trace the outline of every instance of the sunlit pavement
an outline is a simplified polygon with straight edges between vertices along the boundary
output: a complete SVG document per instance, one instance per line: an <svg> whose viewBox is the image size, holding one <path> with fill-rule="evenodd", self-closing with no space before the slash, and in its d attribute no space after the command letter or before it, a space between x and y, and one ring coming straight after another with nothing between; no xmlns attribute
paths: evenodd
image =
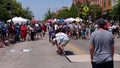
<svg viewBox="0 0 120 68"><path fill-rule="evenodd" d="M1 48L0 51L0 68L49 68L47 67L52 68L81 68L79 67L86 68L90 68L90 64L91 65L89 62L75 63L70 62L67 58L66 60L66 57L59 55L56 53L57 48L54 46L52 46L52 44L48 42L48 37L46 34L46 37L45 37L41 40L42 39L34 41L29 41L17 43L10 46L4 47L6 48ZM70 52L71 51L70 49L66 47L66 50Z"/></svg>
<svg viewBox="0 0 120 68"><path fill-rule="evenodd" d="M87 55L79 49L75 47L73 46L75 45L70 45L70 43L65 47L66 53L66 55L67 57L59 55L56 52L57 48L54 46L52 46L52 44L48 42L48 37L46 34L46 37L45 37L41 40L42 39L34 41L29 41L17 43L10 46L4 47L6 48L1 48L0 51L0 68L49 68L47 67L52 68L91 68L91 66L90 61L88 57L90 56L88 55ZM115 66L117 67L114 68L120 68L117 65L119 64L119 62L115 62ZM85 58L86 60L84 60ZM87 56L87 59L86 58Z"/></svg>

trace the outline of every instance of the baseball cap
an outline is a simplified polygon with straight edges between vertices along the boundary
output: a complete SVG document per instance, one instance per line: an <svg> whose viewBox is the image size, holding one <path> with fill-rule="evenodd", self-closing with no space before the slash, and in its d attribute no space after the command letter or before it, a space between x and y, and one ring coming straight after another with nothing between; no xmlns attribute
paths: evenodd
<svg viewBox="0 0 120 68"><path fill-rule="evenodd" d="M103 18L99 18L101 19L98 19L97 23L99 24L97 25L105 25L105 20Z"/></svg>

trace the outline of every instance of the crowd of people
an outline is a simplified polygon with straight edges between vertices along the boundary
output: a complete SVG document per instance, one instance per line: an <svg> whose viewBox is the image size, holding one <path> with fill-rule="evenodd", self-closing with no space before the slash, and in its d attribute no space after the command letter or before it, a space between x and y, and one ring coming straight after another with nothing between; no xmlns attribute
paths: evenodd
<svg viewBox="0 0 120 68"><path fill-rule="evenodd" d="M6 23L8 24L3 23L0 29L0 35L1 39L0 37L1 47L4 47L4 43L6 45L10 45L8 43L25 42L23 41L30 40L28 41L32 40L31 41L38 39L42 39L44 37L47 30L47 26L43 23L32 23L32 22L28 24L27 23L23 23L19 24L18 23L14 24L15 23L10 24L12 23Z"/></svg>
<svg viewBox="0 0 120 68"><path fill-rule="evenodd" d="M98 26L96 21L89 22L83 21L78 22L74 21L70 22L66 22L62 21L64 22L57 22L41 23L32 23L32 22L28 24L29 23L25 24L26 23L17 24L19 23L15 24L12 23L4 24L4 22L0 28L0 41L6 42L10 41L8 42L12 43L18 42L22 41L22 42L27 40L31 40L40 39L45 36L46 31L48 31L49 35L49 41L51 42L53 39L56 33L58 33L60 31L64 32L66 34L72 39L76 40L77 39L89 39L90 36L92 32L93 32L98 29ZM120 36L120 27L119 23L118 23L111 21L106 21L105 29L111 32L114 36L114 38L119 38Z"/></svg>
<svg viewBox="0 0 120 68"><path fill-rule="evenodd" d="M60 30L67 34L71 39L76 39L74 40L79 39L89 39L90 36L92 32L97 31L95 30L99 30L98 29L97 21L91 22L87 22L83 21L79 22L74 21L72 22L67 23L65 22L60 22L62 23L57 22L51 23L53 22L49 23L48 29L49 33L49 41L51 41L51 40L58 31ZM110 31L114 36L114 38L119 38L120 36L120 24L115 22L105 20L107 21L105 21L106 23L104 27L104 29Z"/></svg>

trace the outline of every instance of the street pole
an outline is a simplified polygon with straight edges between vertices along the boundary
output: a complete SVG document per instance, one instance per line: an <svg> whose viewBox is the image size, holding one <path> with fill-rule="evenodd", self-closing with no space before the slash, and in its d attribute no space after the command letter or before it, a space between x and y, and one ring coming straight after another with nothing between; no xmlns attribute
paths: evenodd
<svg viewBox="0 0 120 68"><path fill-rule="evenodd" d="M10 8L10 13L11 23L9 24L13 24L12 17L12 0L10 0L10 5L11 3Z"/></svg>

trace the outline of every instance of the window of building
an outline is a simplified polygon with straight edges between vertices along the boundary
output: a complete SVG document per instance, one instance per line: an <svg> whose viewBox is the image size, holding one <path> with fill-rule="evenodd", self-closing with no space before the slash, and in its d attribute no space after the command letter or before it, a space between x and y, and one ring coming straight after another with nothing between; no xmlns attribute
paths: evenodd
<svg viewBox="0 0 120 68"><path fill-rule="evenodd" d="M115 0L112 1L115 3Z"/></svg>
<svg viewBox="0 0 120 68"><path fill-rule="evenodd" d="M111 4L111 0L108 0L108 4L110 7Z"/></svg>
<svg viewBox="0 0 120 68"><path fill-rule="evenodd" d="M104 7L106 7L106 0L104 0Z"/></svg>

